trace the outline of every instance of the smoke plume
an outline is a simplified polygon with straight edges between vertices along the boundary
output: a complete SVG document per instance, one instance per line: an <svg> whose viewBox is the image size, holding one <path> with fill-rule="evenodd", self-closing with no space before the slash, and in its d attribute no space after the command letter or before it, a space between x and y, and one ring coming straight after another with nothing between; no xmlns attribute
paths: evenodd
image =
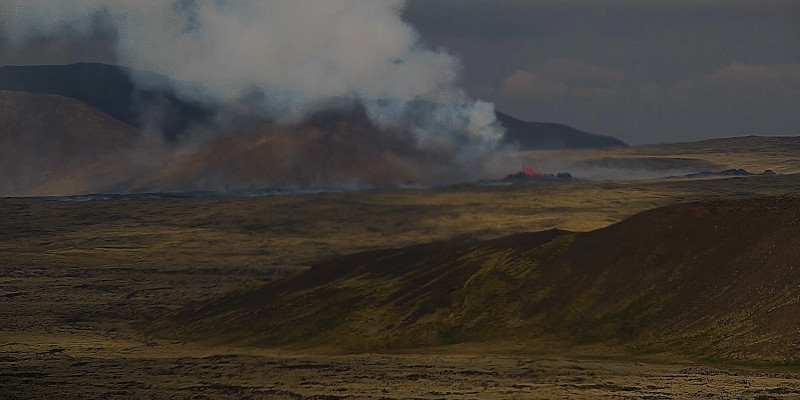
<svg viewBox="0 0 800 400"><path fill-rule="evenodd" d="M47 37L73 37L72 44L84 39L104 42L96 48L104 54L90 55L95 59L105 59L139 70L156 72L184 83L171 88L182 98L243 109L283 126L296 126L316 114L329 109L362 110L376 130L360 129L364 135L390 135L386 140L345 135L345 140L385 143L374 163L396 160L399 169L419 161L422 171L411 175L425 177L427 164L435 164L434 170L450 169L452 173L437 173L437 179L459 180L455 176L471 178L485 172L495 160L502 129L495 119L493 104L469 99L457 85L459 61L442 50L433 51L422 46L415 30L400 18L406 2L398 0L135 0L4 0L0 6L0 38L18 49ZM147 74L135 74L134 79L141 87L164 85ZM397 153L387 143L405 143ZM325 152L316 144L308 151ZM408 173L387 179L406 179ZM359 168L347 167L357 175ZM324 153L307 157L327 157Z"/></svg>

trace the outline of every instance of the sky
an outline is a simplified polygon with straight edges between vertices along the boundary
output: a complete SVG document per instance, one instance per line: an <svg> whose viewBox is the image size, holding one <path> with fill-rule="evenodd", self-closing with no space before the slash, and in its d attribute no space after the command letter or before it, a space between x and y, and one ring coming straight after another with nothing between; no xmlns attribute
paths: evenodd
<svg viewBox="0 0 800 400"><path fill-rule="evenodd" d="M444 48L462 60L462 84L469 94L495 103L498 109L523 119L564 123L597 133L613 135L633 144L668 142L745 135L800 135L800 1L782 0L613 0L601 1L579 0L411 0L404 15L419 31L424 43L433 48Z"/></svg>
<svg viewBox="0 0 800 400"><path fill-rule="evenodd" d="M746 135L800 135L800 28L800 1L794 0L474 0L409 0L399 7L403 19L415 30L422 46L441 54L453 55L459 64L457 83L470 97L495 103L496 109L526 120L564 123L590 132L615 136L631 144L658 143ZM68 63L78 61L116 61L115 46L120 37L100 17L73 36L57 30L21 45L9 39L10 21L0 21L0 64Z"/></svg>

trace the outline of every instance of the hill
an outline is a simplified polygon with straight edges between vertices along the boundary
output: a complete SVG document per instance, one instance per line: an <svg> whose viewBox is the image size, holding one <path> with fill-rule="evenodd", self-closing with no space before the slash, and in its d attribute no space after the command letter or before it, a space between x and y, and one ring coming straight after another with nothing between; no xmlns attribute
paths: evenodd
<svg viewBox="0 0 800 400"><path fill-rule="evenodd" d="M137 181L134 187L140 191L189 190L202 190L227 191L237 189L290 188L324 188L392 185L404 182L413 182L426 185L436 185L445 182L463 182L475 176L463 174L461 166L452 161L453 153L418 148L413 140L403 133L386 131L380 132L361 105L348 108L315 112L299 124L281 125L268 120L249 121L239 125L236 129L176 154L163 168L150 175L148 181Z"/></svg>
<svg viewBox="0 0 800 400"><path fill-rule="evenodd" d="M8 90L57 95L81 101L121 121L138 129L156 129L172 140L186 133L193 124L200 124L211 120L213 112L205 106L180 99L169 89L172 84L169 78L152 73L132 70L124 67L95 63L77 63L68 65L15 66L0 67L0 90ZM136 84L133 79L134 74L147 85Z"/></svg>
<svg viewBox="0 0 800 400"><path fill-rule="evenodd" d="M555 230L513 236L472 244L442 243L360 253L324 261L293 278L224 295L208 303L186 308L171 320L153 325L159 335L209 341L273 347L329 347L354 351L413 348L459 343L558 343L563 346L590 345L615 348L634 353L667 351L709 360L784 363L800 362L800 219L800 197L773 197L765 198L682 204L646 211L617 224L587 233L571 233Z"/></svg>
<svg viewBox="0 0 800 400"><path fill-rule="evenodd" d="M153 145L137 130L86 104L66 97L0 90L0 195L72 194L89 192L116 191L124 181L145 171L148 158L141 155L156 156L158 147Z"/></svg>
<svg viewBox="0 0 800 400"><path fill-rule="evenodd" d="M517 145L520 150L536 150L569 149L586 148L624 147L628 145L616 138L589 133L572 127L560 124L522 121L501 112L496 112L497 119L506 129L504 142Z"/></svg>

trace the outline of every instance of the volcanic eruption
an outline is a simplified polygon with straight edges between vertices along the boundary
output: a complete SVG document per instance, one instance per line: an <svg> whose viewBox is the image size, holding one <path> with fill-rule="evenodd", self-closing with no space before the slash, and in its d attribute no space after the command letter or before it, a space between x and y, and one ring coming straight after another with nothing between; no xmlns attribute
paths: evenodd
<svg viewBox="0 0 800 400"><path fill-rule="evenodd" d="M506 156L500 143L503 133L492 104L471 99L457 85L459 61L445 51L425 49L414 29L400 18L406 2L395 0L354 0L335 2L321 0L271 1L249 0L204 1L200 0L103 0L76 0L64 3L45 0L6 0L0 7L0 38L21 49L46 42L50 48L45 62L60 63L53 54L80 54L91 60L123 65L132 82L141 90L167 92L188 103L211 110L214 117L192 126L189 132L166 144L168 154L152 172L129 178L131 190L209 189L283 185L306 186L367 185L414 181L427 184L467 180L509 169L497 161ZM142 120L163 121L165 112L156 101L143 106ZM86 43L103 43L94 54L86 49ZM158 131L159 123L142 124L146 129ZM202 175L187 172L189 166L199 166Z"/></svg>

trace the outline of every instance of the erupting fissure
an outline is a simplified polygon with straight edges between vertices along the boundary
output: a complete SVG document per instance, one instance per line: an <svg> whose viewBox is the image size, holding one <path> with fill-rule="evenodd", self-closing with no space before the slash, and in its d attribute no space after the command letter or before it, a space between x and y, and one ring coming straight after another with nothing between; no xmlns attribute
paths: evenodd
<svg viewBox="0 0 800 400"><path fill-rule="evenodd" d="M523 170L522 170L526 176L533 177L541 178L544 177L544 173L540 170L538 170L538 169L534 171L533 167L530 165L523 165Z"/></svg>

